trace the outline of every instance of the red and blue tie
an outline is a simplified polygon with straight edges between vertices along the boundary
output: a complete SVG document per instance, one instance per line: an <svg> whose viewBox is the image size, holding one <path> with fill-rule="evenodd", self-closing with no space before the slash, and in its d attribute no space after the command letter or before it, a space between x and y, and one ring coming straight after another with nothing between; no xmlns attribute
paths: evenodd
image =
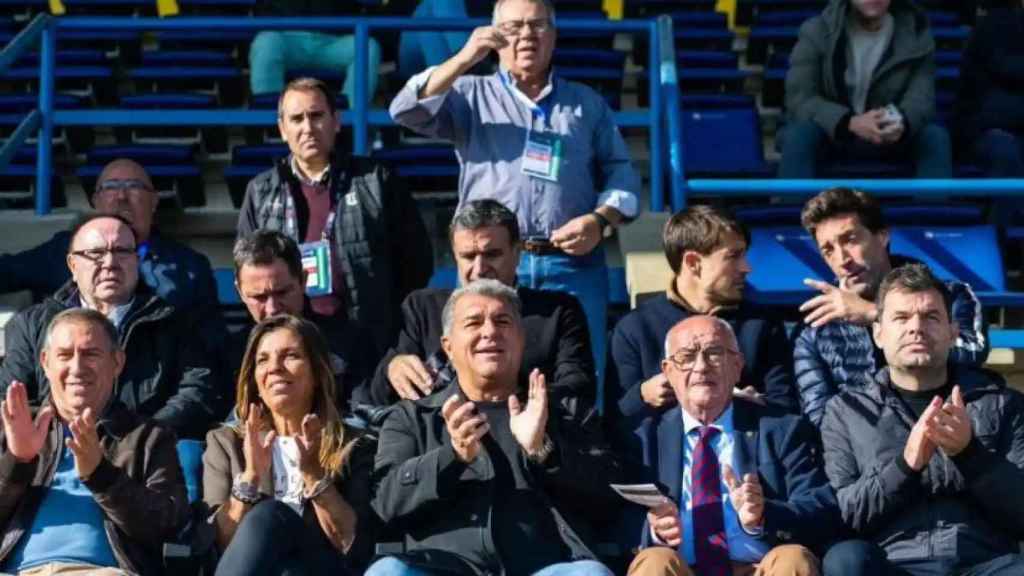
<svg viewBox="0 0 1024 576"><path fill-rule="evenodd" d="M708 425L699 428L700 436L693 453L691 473L693 535L696 566L696 573L702 576L731 576L731 568L724 524L720 468L718 458L711 444L712 440L721 431Z"/></svg>

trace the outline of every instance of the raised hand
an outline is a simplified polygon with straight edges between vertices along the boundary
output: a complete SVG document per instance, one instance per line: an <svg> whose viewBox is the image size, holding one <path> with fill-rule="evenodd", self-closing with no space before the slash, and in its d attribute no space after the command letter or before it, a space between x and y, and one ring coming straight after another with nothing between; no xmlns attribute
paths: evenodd
<svg viewBox="0 0 1024 576"><path fill-rule="evenodd" d="M300 458L299 464L300 472L306 477L315 481L319 480L324 473L320 460L320 450L322 434L322 427L317 414L306 414L301 423L301 431L296 440Z"/></svg>
<svg viewBox="0 0 1024 576"><path fill-rule="evenodd" d="M602 237L601 223L593 213L589 213L571 219L560 227L552 232L550 239L554 246L571 255L580 256L588 254L599 244Z"/></svg>
<svg viewBox="0 0 1024 576"><path fill-rule="evenodd" d="M743 528L752 531L763 527L764 503L763 491L757 475L752 473L744 474L743 478L739 479L731 467L726 464L723 468L723 478L729 491L730 500Z"/></svg>
<svg viewBox="0 0 1024 576"><path fill-rule="evenodd" d="M548 401L545 377L539 369L535 368L531 371L527 403L525 409L514 394L509 396L508 401L510 416L510 428L513 435L519 444L528 455L534 455L543 448L548 414Z"/></svg>
<svg viewBox="0 0 1024 576"><path fill-rule="evenodd" d="M91 408L86 408L82 413L71 421L68 426L72 436L65 440L65 444L71 451L74 458L76 470L80 478L85 479L90 477L104 457L97 431L97 421Z"/></svg>
<svg viewBox="0 0 1024 576"><path fill-rule="evenodd" d="M429 369L418 356L411 354L402 354L396 356L388 363L387 372L388 379L397 394L403 399L416 400L431 393L434 381L434 377Z"/></svg>
<svg viewBox="0 0 1024 576"><path fill-rule="evenodd" d="M805 313L804 322L813 327L819 327L833 321L844 321L860 325L867 325L874 321L876 310L875 306L862 298L856 293L841 287L837 287L827 283L811 279L805 279L804 284L821 292L821 294L806 301L799 308L800 312Z"/></svg>
<svg viewBox="0 0 1024 576"><path fill-rule="evenodd" d="M655 535L666 545L676 548L682 543L683 531L678 508L675 503L668 503L648 511L647 515L647 519L650 526Z"/></svg>
<svg viewBox="0 0 1024 576"><path fill-rule="evenodd" d="M676 398L675 393L665 374L660 372L642 383L640 391L644 403L653 408L660 408L672 405L676 403Z"/></svg>
<svg viewBox="0 0 1024 576"><path fill-rule="evenodd" d="M508 41L494 26L483 26L474 29L469 39L455 57L464 68L468 69L484 59L492 50L496 51L508 45Z"/></svg>
<svg viewBox="0 0 1024 576"><path fill-rule="evenodd" d="M475 406L472 402L464 401L456 394L448 398L442 406L442 413L451 441L452 446L457 456L462 462L471 463L478 456L481 446L480 440L490 429L486 416L475 411Z"/></svg>
<svg viewBox="0 0 1024 576"><path fill-rule="evenodd" d="M245 469L243 473L244 480L248 483L255 484L269 473L272 463L272 448L276 434L272 429L267 435L261 439L262 428L265 421L264 407L258 403L252 403L250 407L244 426L243 452L245 459Z"/></svg>
<svg viewBox="0 0 1024 576"><path fill-rule="evenodd" d="M0 405L0 413L2 417L6 442L11 453L18 461L28 462L34 459L41 449L45 441L55 410L50 406L44 407L38 412L33 422L28 403L27 391L24 384L15 380L7 390L6 399Z"/></svg>
<svg viewBox="0 0 1024 576"><path fill-rule="evenodd" d="M913 427L906 443L903 456L910 468L916 471L923 470L928 464L935 452L936 445L929 437L930 422L935 415L942 410L942 401L940 397L936 396L921 415Z"/></svg>
<svg viewBox="0 0 1024 576"><path fill-rule="evenodd" d="M950 400L945 403L940 410L936 410L926 427L926 434L929 440L950 457L957 455L968 446L973 436L972 424L964 402L960 386L954 386Z"/></svg>

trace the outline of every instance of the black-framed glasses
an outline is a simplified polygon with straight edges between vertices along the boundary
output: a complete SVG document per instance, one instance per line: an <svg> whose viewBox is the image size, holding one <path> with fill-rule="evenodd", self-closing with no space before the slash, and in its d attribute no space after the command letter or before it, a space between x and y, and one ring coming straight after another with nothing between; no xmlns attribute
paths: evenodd
<svg viewBox="0 0 1024 576"><path fill-rule="evenodd" d="M503 35L510 36L517 36L527 27L539 34L543 34L551 28L551 21L547 18L540 18L529 20L511 20L499 23L495 26Z"/></svg>
<svg viewBox="0 0 1024 576"><path fill-rule="evenodd" d="M737 354L737 351L720 345L711 345L713 346L686 348L678 350L667 359L678 369L682 371L687 371L692 369L697 361L698 357L702 357L706 365L716 368L721 367L724 363L727 356L731 354Z"/></svg>
<svg viewBox="0 0 1024 576"><path fill-rule="evenodd" d="M110 253L115 260L125 260L138 254L134 248L116 246L108 248L93 248L74 251L69 252L71 255L83 258L92 262L100 262Z"/></svg>
<svg viewBox="0 0 1024 576"><path fill-rule="evenodd" d="M143 192L152 192L153 188L143 180L139 179L119 179L111 178L98 183L95 192L96 196L105 195L112 195L122 191L129 195L133 194L137 195Z"/></svg>

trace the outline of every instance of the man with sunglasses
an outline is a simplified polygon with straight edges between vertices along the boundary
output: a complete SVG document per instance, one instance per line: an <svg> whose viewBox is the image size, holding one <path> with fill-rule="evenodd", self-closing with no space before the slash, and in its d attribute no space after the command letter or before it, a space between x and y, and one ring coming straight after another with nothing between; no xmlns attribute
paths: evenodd
<svg viewBox="0 0 1024 576"><path fill-rule="evenodd" d="M141 165L129 159L117 159L106 165L102 171L90 199L97 213L119 215L130 224L138 240L139 272L143 282L170 304L180 309L203 308L205 317L220 320L214 307L217 301L215 284L209 259L198 252L158 233L153 221L159 198L149 176ZM53 264L65 260L72 236L68 231L61 231L46 242L21 253L0 255L0 292L31 290L36 301L56 292L71 276L67 267Z"/></svg>
<svg viewBox="0 0 1024 576"><path fill-rule="evenodd" d="M478 199L494 199L516 213L524 242L518 270L519 284L528 288L568 291L577 297L586 312L596 366L603 366L606 332L608 285L604 250L600 246L606 230L638 215L639 180L632 167L625 142L614 123L612 110L598 92L584 85L558 78L551 66L556 37L554 9L549 0L497 0L491 25L476 28L462 50L445 62L413 76L391 104L390 113L395 122L423 135L453 141L460 162L459 205ZM465 74L493 51L499 55L498 73L483 77Z"/></svg>
<svg viewBox="0 0 1024 576"><path fill-rule="evenodd" d="M632 561L629 576L670 575L816 576L821 573L814 551L821 552L839 527L839 509L821 464L813 427L802 417L732 395L745 360L729 323L713 316L694 315L677 324L667 333L662 370L675 394L679 407L664 414L655 426L645 428L634 437L635 446L627 454L641 459L629 468L640 473L636 480L656 482L668 499L647 511L641 553Z"/></svg>
<svg viewBox="0 0 1024 576"><path fill-rule="evenodd" d="M15 382L21 382L30 403L37 406L49 393L49 383L40 361L40 353L46 346L46 328L52 318L63 310L80 307L98 311L110 320L117 329L120 347L126 352L126 362L117 383L116 395L128 408L175 431L179 437L203 438L210 425L221 415L222 399L212 372L213 360L202 340L199 313L176 310L139 280L139 256L134 231L122 216L98 214L86 217L70 233L70 248L65 257L72 279L53 295L40 303L20 311L5 327L6 357L0 371L0 392L4 392ZM84 386L95 385L86 371L71 374Z"/></svg>

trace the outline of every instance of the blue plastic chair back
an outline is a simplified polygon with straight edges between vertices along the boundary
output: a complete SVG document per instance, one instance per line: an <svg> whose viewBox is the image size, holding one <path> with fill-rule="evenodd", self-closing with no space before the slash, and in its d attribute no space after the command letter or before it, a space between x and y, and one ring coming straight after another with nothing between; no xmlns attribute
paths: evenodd
<svg viewBox="0 0 1024 576"><path fill-rule="evenodd" d="M204 450L204 443L198 440L179 440L176 445L180 465L182 469L190 504L199 501L202 496L202 458Z"/></svg>
<svg viewBox="0 0 1024 576"><path fill-rule="evenodd" d="M947 227L900 227L891 229L890 252L907 256L921 261L928 265L936 276L944 280L958 280L970 284L973 290L980 292L1007 292L1003 263L995 227L988 225L977 226Z"/></svg>

